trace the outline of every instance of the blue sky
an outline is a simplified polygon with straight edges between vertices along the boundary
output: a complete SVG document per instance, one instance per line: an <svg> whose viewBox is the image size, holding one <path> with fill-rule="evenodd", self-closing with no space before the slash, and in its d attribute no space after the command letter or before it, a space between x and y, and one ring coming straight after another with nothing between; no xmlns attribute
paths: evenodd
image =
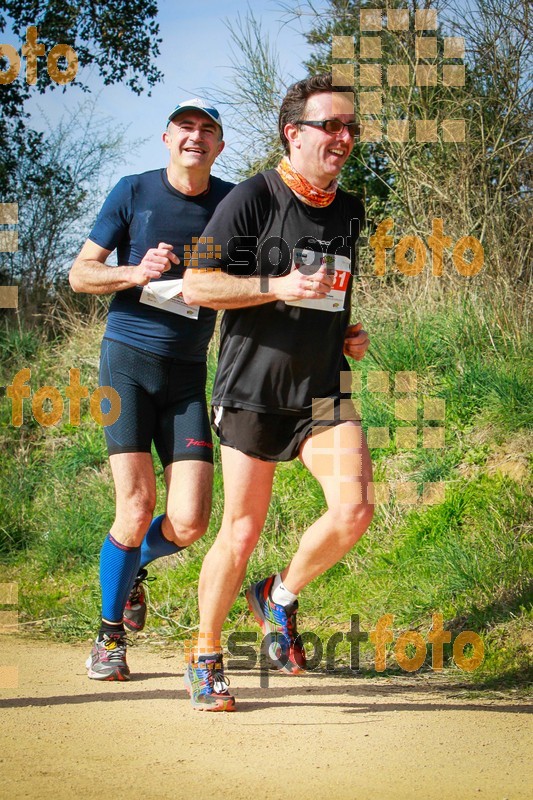
<svg viewBox="0 0 533 800"><path fill-rule="evenodd" d="M238 15L245 16L249 7L246 0L199 0L189 4L158 0L161 50L157 65L165 76L164 81L153 88L151 98L144 93L139 97L121 85L105 87L97 72L84 71L78 76L90 85L93 93L99 93L99 112L115 125L128 129L128 139L148 139L145 143L131 151L126 165L120 166L112 177L113 183L123 174L138 172L163 166L167 161L167 152L160 139L167 116L179 101L200 94L203 87L212 87L229 82L231 58L229 33L223 21L236 22ZM280 64L284 77L298 79L306 74L302 64L309 52L299 23L283 25L283 14L277 3L270 0L261 0L253 3L254 16L261 20L263 30L279 52ZM41 131L54 124L67 110L88 97L74 87L68 86L65 92L55 91L36 96L27 106L32 115L30 124ZM228 146L238 141L238 134L225 128L225 136ZM19 50L21 43L4 34L3 40L12 42ZM225 178L224 172L219 165L213 172Z"/></svg>
<svg viewBox="0 0 533 800"><path fill-rule="evenodd" d="M282 74L287 81L303 77L305 73L302 63L311 53L303 35L306 26L313 23L309 17L289 23L277 0L224 0L199 0L185 4L177 0L158 0L161 46L157 65L164 74L163 82L154 87L149 98L146 93L138 96L122 85L105 87L96 70L82 70L79 77L91 87L93 99L97 95L100 114L125 131L128 139L146 141L131 149L126 163L115 168L109 177L112 184L122 175L157 168L167 163L167 152L160 139L169 113L179 101L203 94L203 87L229 86L231 77L231 36L224 22L236 23L239 15L245 17L251 5L256 18L261 21L262 29L278 52ZM70 109L89 97L75 87L67 86L66 91L53 91L41 96L35 90L35 98L27 104L32 116L29 124L40 131L52 126ZM239 134L225 125L225 138L228 146L246 147L246 143L239 140ZM2 41L12 43L19 51L22 44L6 31L2 35ZM216 162L213 173L227 178L222 163ZM313 5L316 9L324 8L327 0L314 0ZM209 100L217 102L214 90ZM455 6L461 5L465 0L455 0ZM39 59L41 69L45 68L43 59Z"/></svg>

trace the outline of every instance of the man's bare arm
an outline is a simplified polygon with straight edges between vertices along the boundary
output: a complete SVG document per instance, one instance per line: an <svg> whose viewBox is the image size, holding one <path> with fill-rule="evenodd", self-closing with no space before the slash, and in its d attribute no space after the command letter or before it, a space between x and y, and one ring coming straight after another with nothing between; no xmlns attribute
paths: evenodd
<svg viewBox="0 0 533 800"><path fill-rule="evenodd" d="M343 351L345 355L349 356L359 362L364 356L369 346L370 342L367 332L362 329L362 323L359 322L353 325L349 325L345 333L344 344Z"/></svg>
<svg viewBox="0 0 533 800"><path fill-rule="evenodd" d="M219 270L197 269L187 269L184 275L183 296L186 303L208 307L216 310L223 309L232 309L260 305L280 300L286 302L304 299L322 299L326 297L333 283L334 277L327 274L326 266L322 266L311 276L302 274L299 270L294 270L284 277L268 277L266 291L261 291L264 280L254 277L236 277Z"/></svg>
<svg viewBox="0 0 533 800"><path fill-rule="evenodd" d="M178 264L179 260L172 251L172 246L165 243L160 243L157 248L153 248L148 251L139 265L110 267L105 264L106 260L111 252L88 239L74 262L69 274L69 281L72 288L75 292L83 292L93 294L107 294L112 293L136 286L143 286L152 280L158 279L162 273L170 269L171 263Z"/></svg>

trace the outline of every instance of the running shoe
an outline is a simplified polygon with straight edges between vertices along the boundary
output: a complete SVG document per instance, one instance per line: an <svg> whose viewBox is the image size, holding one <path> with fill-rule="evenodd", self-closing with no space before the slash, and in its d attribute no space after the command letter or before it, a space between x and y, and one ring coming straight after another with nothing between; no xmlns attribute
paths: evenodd
<svg viewBox="0 0 533 800"><path fill-rule="evenodd" d="M147 605L143 586L143 582L155 580L155 577L148 577L147 569L141 568L138 573L126 604L123 617L124 625L129 631L136 632L143 630L146 621L147 611Z"/></svg>
<svg viewBox="0 0 533 800"><path fill-rule="evenodd" d="M197 662L189 661L184 676L185 687L190 697L194 710L215 712L222 711L235 711L235 699L229 692L229 681L224 677L223 656L219 654L208 654L199 656Z"/></svg>
<svg viewBox="0 0 533 800"><path fill-rule="evenodd" d="M296 615L298 607L298 600L287 606L278 605L273 602L270 595L275 576L272 576L250 586L246 593L249 608L260 626L265 637L269 636L269 645L268 654L273 665L282 673L292 675L304 672L306 668L306 658L303 645L297 631Z"/></svg>
<svg viewBox="0 0 533 800"><path fill-rule="evenodd" d="M130 670L127 664L126 655L128 640L123 632L109 635L104 633L102 641L96 640L85 665L88 671L88 677L95 680L120 681L126 681L130 679Z"/></svg>

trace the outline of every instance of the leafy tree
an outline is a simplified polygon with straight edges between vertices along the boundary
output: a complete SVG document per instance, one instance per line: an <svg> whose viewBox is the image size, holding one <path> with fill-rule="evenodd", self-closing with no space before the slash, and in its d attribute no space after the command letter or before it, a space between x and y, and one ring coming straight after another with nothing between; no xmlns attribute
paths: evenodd
<svg viewBox="0 0 533 800"><path fill-rule="evenodd" d="M17 198L19 209L19 248L17 252L4 255L0 276L0 283L19 283L19 303L27 318L38 309L65 283L65 269L79 250L101 204L110 170L123 161L132 144L125 141L124 133L115 129L109 120L99 118L96 113L97 97L76 107L54 128L41 139L42 150L36 154L23 152L16 162L13 178L18 187Z"/></svg>
<svg viewBox="0 0 533 800"><path fill-rule="evenodd" d="M445 3L411 0L407 3L394 0L329 0L318 9L312 0L296 5L281 3L289 19L302 18L310 27L305 37L314 49L306 65L310 72L330 71L333 63L332 36L353 36L356 77L360 55L360 9L380 8L385 16L389 9L408 8L411 24L408 31L390 31L385 25L378 34L365 32L365 36L379 36L382 50L379 62L383 71L383 107L381 115L384 135L380 142L357 145L344 173L344 183L370 199L370 216L392 216L403 233L417 233L423 237L431 233L433 218L444 218L448 233L458 238L470 234L481 240L490 259L491 278L531 280L531 240L527 233L531 217L531 159L533 140L531 125L531 44L530 15L524 12L523 0L452 0ZM388 65L402 63L408 65L411 77L416 66L428 62L416 54L415 41L421 34L413 29L414 11L430 7L438 11L438 52L435 62L439 75L438 86L417 86L411 78L407 87L389 87L385 76ZM465 119L465 142L432 142L427 144L414 139L414 120L427 119ZM440 78L443 65L463 63L443 57L443 35L465 38L465 86L446 87ZM394 142L385 134L389 119L410 118L410 136L406 142Z"/></svg>
<svg viewBox="0 0 533 800"><path fill-rule="evenodd" d="M145 86L151 87L163 77L153 62L159 53L159 28L156 21L157 3L152 0L116 0L112 3L102 0L4 0L0 14L0 35L9 27L25 42L27 26L38 26L39 41L44 44L47 52L58 43L71 45L77 53L80 69L72 84L87 89L80 76L82 67L95 66L106 85L124 81L136 93L142 92ZM34 155L43 148L43 136L30 129L24 106L32 91L44 92L56 89L57 85L51 80L46 69L41 66L38 72L36 86L28 86L22 74L14 82L0 86L1 107L0 122L0 184L3 201L16 199L18 189L15 178L16 164L20 159ZM0 68L5 69L7 65L5 59L0 59Z"/></svg>
<svg viewBox="0 0 533 800"><path fill-rule="evenodd" d="M238 16L237 22L227 23L232 49L230 85L205 88L206 93L217 97L217 104L226 106L225 116L229 125L238 131L241 142L246 142L246 151L240 146L232 149L227 148L222 157L224 165L238 181L261 170L275 166L283 153L278 134L278 117L280 105L287 88L294 81L281 73L277 51L263 31L260 20L250 10L244 17ZM343 172L342 184L374 204L383 204L390 191L387 181L387 161L376 148L356 143L354 151ZM314 26L304 37L317 48L317 56L313 55L303 66L309 74L331 70L331 39L333 29L337 33L354 34L353 10L342 19L329 15L323 16L309 4L308 15ZM345 10L346 0L333 0L332 5ZM300 12L290 9L289 16L295 16Z"/></svg>
<svg viewBox="0 0 533 800"><path fill-rule="evenodd" d="M216 106L224 109L224 126L238 131L239 145L225 148L221 158L221 165L238 181L274 166L278 163L283 153L278 134L278 120L279 108L286 89L290 82L282 75L276 50L263 30L259 19L250 11L243 17L237 14L237 19L225 22L230 39L231 63L230 67L231 79L221 86L206 87L202 90L205 95L216 97Z"/></svg>

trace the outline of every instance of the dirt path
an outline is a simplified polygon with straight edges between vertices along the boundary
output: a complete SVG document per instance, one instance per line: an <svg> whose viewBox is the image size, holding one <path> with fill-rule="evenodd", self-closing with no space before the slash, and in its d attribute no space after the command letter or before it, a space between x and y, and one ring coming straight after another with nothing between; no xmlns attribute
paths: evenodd
<svg viewBox="0 0 533 800"><path fill-rule="evenodd" d="M182 660L171 654L154 653L142 646L130 649L129 661L136 679L124 684L88 681L83 666L88 647L54 644L0 636L0 666L19 666L19 688L0 690L0 796L11 799L111 798L115 800L193 800L213 797L234 800L290 798L294 800L468 800L529 800L533 795L533 775L530 758L533 741L533 727L526 703L509 700L469 699L448 681L419 678L371 681L351 676L317 674L296 678L272 675L268 689L259 687L259 672L236 672L230 677L240 706L237 714L200 714L191 710L182 687Z"/></svg>

